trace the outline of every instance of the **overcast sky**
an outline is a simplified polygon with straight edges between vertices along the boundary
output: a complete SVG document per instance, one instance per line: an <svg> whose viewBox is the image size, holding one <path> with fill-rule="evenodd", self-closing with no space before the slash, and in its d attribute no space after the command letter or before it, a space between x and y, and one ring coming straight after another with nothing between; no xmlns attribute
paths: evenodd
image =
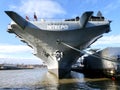
<svg viewBox="0 0 120 90"><path fill-rule="evenodd" d="M20 41L14 34L9 34L7 31L7 26L11 21L11 19L3 12L9 10L10 10L14 11L18 13L23 17L27 16L26 15L31 19L33 18L33 15L35 11L38 18L53 18L57 19L68 18L72 18L77 16L81 16L82 13L86 11L94 11L94 14L95 16L98 11L101 11L104 17L110 20L112 20L111 27L111 32L107 34L104 35L104 36L91 46L91 48L97 48L114 47L119 47L120 45L120 11L119 13L120 5L120 0L79 0L8 0L0 0L0 57L9 58L22 58L39 59L32 55L33 51L32 49L25 44Z"/></svg>

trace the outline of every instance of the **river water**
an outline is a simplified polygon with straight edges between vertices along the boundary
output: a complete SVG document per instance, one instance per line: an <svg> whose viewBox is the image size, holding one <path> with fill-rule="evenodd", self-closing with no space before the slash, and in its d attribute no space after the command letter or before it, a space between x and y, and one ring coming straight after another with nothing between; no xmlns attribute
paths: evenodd
<svg viewBox="0 0 120 90"><path fill-rule="evenodd" d="M0 73L0 90L120 90L120 80L116 80L114 81L108 78L88 78L84 77L84 74L71 71L71 78L61 79L60 80L56 79L56 77L48 72L46 68L41 68L37 69L32 69L16 70L1 70Z"/></svg>

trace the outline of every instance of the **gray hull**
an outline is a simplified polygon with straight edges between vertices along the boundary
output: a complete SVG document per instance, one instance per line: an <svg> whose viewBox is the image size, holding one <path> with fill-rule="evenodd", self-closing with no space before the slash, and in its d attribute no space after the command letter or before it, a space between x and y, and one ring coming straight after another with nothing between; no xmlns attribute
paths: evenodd
<svg viewBox="0 0 120 90"><path fill-rule="evenodd" d="M83 15L80 21L73 21L47 22L40 22L36 21L32 22L29 22L24 19L17 14L13 12L9 12L8 10L7 14L16 22L13 22L9 25L8 30L10 33L14 33L18 36L20 37L21 41L25 42L35 50L34 55L35 55L42 59L47 65L49 70L54 73L59 77L64 77L66 73L70 72L71 68L71 65L77 60L80 55L80 52L76 52L76 51L60 43L63 42L71 46L79 49L82 50L89 47L89 46L102 36L102 34L103 34L110 31L109 23L111 22L107 21L97 21L99 22L93 21L88 21L89 17L90 19L91 12L85 13ZM57 69L55 71L55 73L53 69ZM49 26L48 28L48 25L51 25L51 27ZM62 30L57 30L57 29L61 29ZM50 29L52 28L53 30Z"/></svg>

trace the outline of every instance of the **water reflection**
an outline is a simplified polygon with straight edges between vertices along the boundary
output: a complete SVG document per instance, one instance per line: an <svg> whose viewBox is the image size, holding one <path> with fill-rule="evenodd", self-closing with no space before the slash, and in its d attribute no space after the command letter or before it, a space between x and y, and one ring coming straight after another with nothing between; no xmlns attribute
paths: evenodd
<svg viewBox="0 0 120 90"><path fill-rule="evenodd" d="M0 88L22 88L20 87L26 88L27 87L31 87L37 84L37 83L41 83L46 77L47 69L33 69L35 70L31 69L27 69L25 70L4 70L0 71Z"/></svg>
<svg viewBox="0 0 120 90"><path fill-rule="evenodd" d="M120 81L116 81L108 80L102 80L104 81L99 81L87 82L87 85L90 87L102 89L107 90L120 90Z"/></svg>
<svg viewBox="0 0 120 90"><path fill-rule="evenodd" d="M119 80L115 81L110 80L112 79L104 78L87 78L81 73L79 73L71 71L69 78L63 79L58 80L54 75L46 71L48 70L43 68L41 69L37 69L21 70L12 70L0 71L0 88L3 89L10 89L14 90L14 89L31 90L82 90L99 90L103 89L112 90L119 90L120 88L120 82Z"/></svg>

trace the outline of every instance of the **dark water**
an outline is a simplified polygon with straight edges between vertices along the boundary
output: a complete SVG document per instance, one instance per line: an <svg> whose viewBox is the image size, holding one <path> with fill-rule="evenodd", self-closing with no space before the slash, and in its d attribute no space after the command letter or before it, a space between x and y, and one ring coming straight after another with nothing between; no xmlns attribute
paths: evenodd
<svg viewBox="0 0 120 90"><path fill-rule="evenodd" d="M63 79L57 80L55 76L47 72L47 69L43 68L39 69L34 69L18 70L6 70L0 71L0 90L120 90L120 82L119 80L113 81L111 79L105 78L85 78L83 74L82 73L72 72L71 73L72 78L67 79Z"/></svg>

